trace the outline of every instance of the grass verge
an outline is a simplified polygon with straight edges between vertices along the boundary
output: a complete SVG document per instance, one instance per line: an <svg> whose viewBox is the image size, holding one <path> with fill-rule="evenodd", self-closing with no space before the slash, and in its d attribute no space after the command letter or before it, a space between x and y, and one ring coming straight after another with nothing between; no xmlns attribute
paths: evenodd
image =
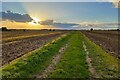
<svg viewBox="0 0 120 80"><path fill-rule="evenodd" d="M68 47L67 48L62 56L60 61L56 67L56 69L48 76L51 78L87 78L89 77L89 73L88 68L86 61L86 55L83 47L82 40L83 40L82 35L80 32L74 32L72 36L68 43Z"/></svg>
<svg viewBox="0 0 120 80"><path fill-rule="evenodd" d="M11 63L6 65L1 68L0 69L2 69L2 75L3 79L6 78L26 78L35 73L38 71L39 71L39 72L44 70L46 66L47 67L50 64L52 57L53 56L58 52L60 47L65 43L67 42L70 36L70 34L66 35L62 35L64 36L58 38L57 39L52 41L52 42L47 44L41 48L38 49L34 51L24 55L21 57L12 61Z"/></svg>
<svg viewBox="0 0 120 80"><path fill-rule="evenodd" d="M90 55L89 56L91 57L92 61L93 62L91 62L94 67L95 67L96 71L98 74L99 76L100 74L101 78L116 78L120 77L119 74L118 70L119 66L117 65L120 65L120 62L115 58L108 53L107 53L99 46L94 43L95 42L90 41L90 39L89 39L84 35L85 44L86 44L88 50Z"/></svg>

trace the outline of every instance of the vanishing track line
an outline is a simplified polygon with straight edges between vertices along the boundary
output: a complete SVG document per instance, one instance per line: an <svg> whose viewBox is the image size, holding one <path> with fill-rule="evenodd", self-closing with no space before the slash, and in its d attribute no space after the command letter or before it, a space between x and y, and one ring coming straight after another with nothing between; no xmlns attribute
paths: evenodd
<svg viewBox="0 0 120 80"><path fill-rule="evenodd" d="M86 53L86 61L88 65L88 69L90 72L90 77L95 78L99 78L99 76L96 72L95 68L92 66L91 59L89 56L89 51L88 51L84 41L83 42L83 47Z"/></svg>

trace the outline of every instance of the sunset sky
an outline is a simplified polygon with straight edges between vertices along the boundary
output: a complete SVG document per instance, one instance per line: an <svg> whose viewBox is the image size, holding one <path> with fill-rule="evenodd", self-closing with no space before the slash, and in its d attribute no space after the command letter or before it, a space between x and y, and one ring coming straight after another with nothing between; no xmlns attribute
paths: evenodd
<svg viewBox="0 0 120 80"><path fill-rule="evenodd" d="M13 28L20 29L18 28L33 29L51 28L63 28L65 27L61 24L67 24L67 27L64 28L75 28L76 24L78 26L80 24L91 24L108 23L117 23L118 21L118 8L115 8L112 3L108 2L3 2L2 5L2 12L5 12L6 15L8 10L14 15L16 13L20 14L21 15L27 14L35 21L23 22L25 21L19 22L18 20L16 21L10 19L12 18L10 18L3 20L2 21L2 26L5 26L9 28ZM52 25L42 25L38 23L40 22L48 22L52 20ZM75 27L70 27L73 26ZM3 17L4 19L4 16ZM19 20L19 17L18 18Z"/></svg>

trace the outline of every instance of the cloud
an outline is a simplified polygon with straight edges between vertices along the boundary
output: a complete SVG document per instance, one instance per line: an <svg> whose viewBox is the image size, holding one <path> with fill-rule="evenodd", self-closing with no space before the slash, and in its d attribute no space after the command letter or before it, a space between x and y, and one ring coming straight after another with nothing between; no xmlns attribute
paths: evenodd
<svg viewBox="0 0 120 80"><path fill-rule="evenodd" d="M104 23L100 22L102 23L99 22L97 23L98 22L94 23L90 22L92 23L88 22L85 22L81 23L79 25L73 26L72 25L73 29L80 30L90 30L92 28L98 30L106 30L115 29L116 30L120 27L118 27L120 24L120 23L116 22L110 23L108 22Z"/></svg>
<svg viewBox="0 0 120 80"><path fill-rule="evenodd" d="M14 13L10 11L6 11L8 12L0 12L0 15L2 15L2 20L7 20L19 22L31 22L33 19L28 15L30 14L26 14Z"/></svg>
<svg viewBox="0 0 120 80"><path fill-rule="evenodd" d="M112 2L114 8L120 8L120 0L102 0L108 2Z"/></svg>
<svg viewBox="0 0 120 80"><path fill-rule="evenodd" d="M68 23L54 23L53 26L59 27L62 28L67 29L74 28L72 27L80 24Z"/></svg>
<svg viewBox="0 0 120 80"><path fill-rule="evenodd" d="M113 7L116 8L120 8L120 0L95 0L98 2L108 2L112 3Z"/></svg>
<svg viewBox="0 0 120 80"><path fill-rule="evenodd" d="M58 28L67 29L74 28L72 26L78 25L80 24L70 23L58 23L53 21L55 20L46 20L44 21L40 21L40 24L43 25L53 26Z"/></svg>
<svg viewBox="0 0 120 80"><path fill-rule="evenodd" d="M120 2L114 2L112 3L114 7L115 8L120 8Z"/></svg>
<svg viewBox="0 0 120 80"><path fill-rule="evenodd" d="M44 21L40 21L40 24L43 25L52 25L53 24L53 20L46 20Z"/></svg>

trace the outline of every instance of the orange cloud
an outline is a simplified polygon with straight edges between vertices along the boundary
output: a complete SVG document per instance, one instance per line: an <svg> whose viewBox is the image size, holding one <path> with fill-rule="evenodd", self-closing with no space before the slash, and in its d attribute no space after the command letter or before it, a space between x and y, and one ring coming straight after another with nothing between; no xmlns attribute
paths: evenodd
<svg viewBox="0 0 120 80"><path fill-rule="evenodd" d="M2 21L2 26L7 27L9 29L49 29L56 28L56 27L44 25L31 25L28 23L16 22L6 21Z"/></svg>

